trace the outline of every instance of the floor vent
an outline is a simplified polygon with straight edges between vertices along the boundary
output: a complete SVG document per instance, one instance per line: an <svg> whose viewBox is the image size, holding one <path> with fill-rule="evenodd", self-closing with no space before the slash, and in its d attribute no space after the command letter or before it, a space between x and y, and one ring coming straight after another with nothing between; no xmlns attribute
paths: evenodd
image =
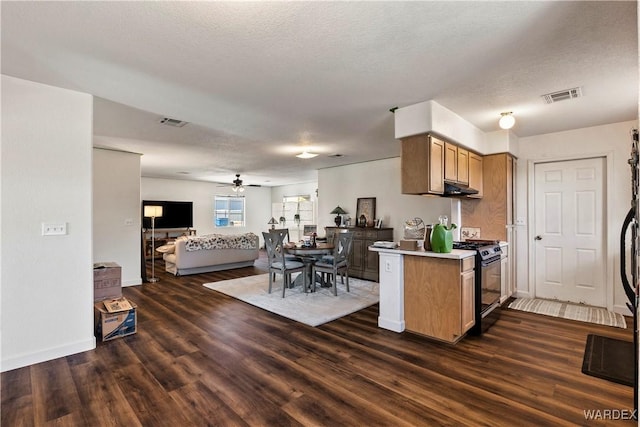
<svg viewBox="0 0 640 427"><path fill-rule="evenodd" d="M546 94L542 96L546 104L549 104L564 100L566 100L581 97L582 95L580 86L575 88L573 88Z"/></svg>
<svg viewBox="0 0 640 427"><path fill-rule="evenodd" d="M176 127L182 127L189 123L188 122L170 118L164 117L166 118L162 118L159 122L166 125Z"/></svg>

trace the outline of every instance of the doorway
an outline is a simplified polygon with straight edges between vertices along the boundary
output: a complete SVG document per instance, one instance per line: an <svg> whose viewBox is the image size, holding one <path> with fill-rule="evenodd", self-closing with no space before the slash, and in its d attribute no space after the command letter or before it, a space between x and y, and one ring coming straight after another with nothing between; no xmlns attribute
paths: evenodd
<svg viewBox="0 0 640 427"><path fill-rule="evenodd" d="M606 263L605 220L605 157L595 157L586 159L538 163L534 167L534 218L533 222L534 284L536 297L581 303L602 307L606 307Z"/></svg>

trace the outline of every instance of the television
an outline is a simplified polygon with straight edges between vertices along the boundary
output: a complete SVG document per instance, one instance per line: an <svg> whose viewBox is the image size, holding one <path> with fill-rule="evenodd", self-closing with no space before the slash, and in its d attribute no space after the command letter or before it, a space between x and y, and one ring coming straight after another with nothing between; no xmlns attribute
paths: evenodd
<svg viewBox="0 0 640 427"><path fill-rule="evenodd" d="M181 201L165 201L143 200L141 214L142 212L142 227L146 229L151 229L151 218L147 217L144 217L144 206L162 206L163 210L162 217L155 217L155 229L181 228L185 228L185 229L193 227L193 202Z"/></svg>

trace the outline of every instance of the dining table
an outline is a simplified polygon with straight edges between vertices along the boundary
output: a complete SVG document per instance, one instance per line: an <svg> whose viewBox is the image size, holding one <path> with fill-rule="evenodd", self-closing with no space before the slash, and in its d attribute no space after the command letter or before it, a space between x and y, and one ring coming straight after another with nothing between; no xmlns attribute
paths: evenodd
<svg viewBox="0 0 640 427"><path fill-rule="evenodd" d="M300 244L297 245L293 243L285 244L284 246L285 253L296 256L302 261L305 266L305 272L307 279L308 290L313 290L312 272L312 268L315 262L323 258L323 256L332 254L334 249L334 245L330 243L323 243L319 242L312 246L307 246ZM300 275L292 282L292 287L298 285L303 286L304 276ZM319 283L322 288L327 286L323 281L321 276L316 274L315 282Z"/></svg>

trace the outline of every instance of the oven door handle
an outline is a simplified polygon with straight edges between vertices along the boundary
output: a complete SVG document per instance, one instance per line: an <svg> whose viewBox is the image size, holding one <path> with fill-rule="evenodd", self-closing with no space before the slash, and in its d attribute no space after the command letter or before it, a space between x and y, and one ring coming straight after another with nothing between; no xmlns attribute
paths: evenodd
<svg viewBox="0 0 640 427"><path fill-rule="evenodd" d="M499 256L483 261L480 263L481 267L488 267L495 263L500 262L501 258L502 257Z"/></svg>

